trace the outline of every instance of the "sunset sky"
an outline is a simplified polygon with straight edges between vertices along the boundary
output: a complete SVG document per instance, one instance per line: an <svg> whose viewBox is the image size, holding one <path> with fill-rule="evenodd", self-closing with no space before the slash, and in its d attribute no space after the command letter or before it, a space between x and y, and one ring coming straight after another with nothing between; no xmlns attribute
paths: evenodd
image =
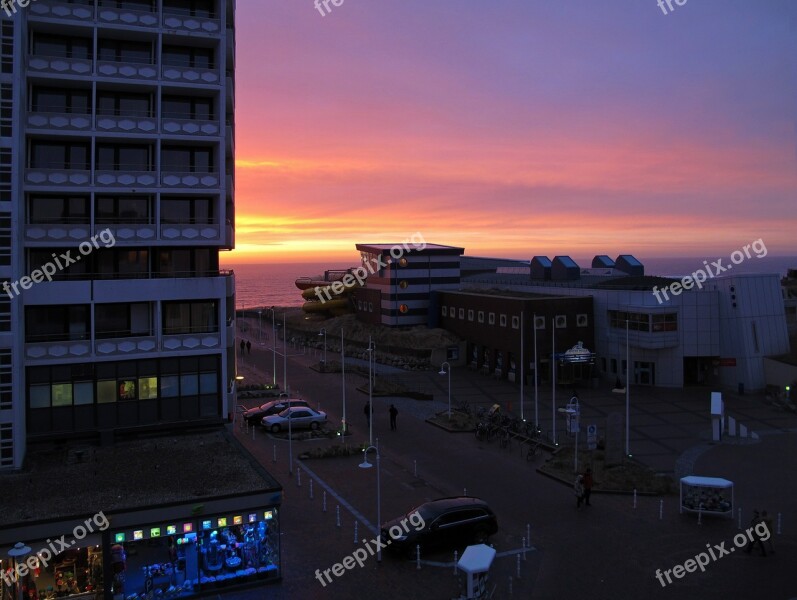
<svg viewBox="0 0 797 600"><path fill-rule="evenodd" d="M722 255L761 237L772 255L797 255L797 3L792 0L689 0L666 16L653 0L346 0L323 18L309 0L239 0L237 13L236 250L221 257L225 263L341 260L356 257L355 242L395 242L420 231L427 242L466 247L466 254L528 258L535 254L585 256L629 252L641 257Z"/></svg>

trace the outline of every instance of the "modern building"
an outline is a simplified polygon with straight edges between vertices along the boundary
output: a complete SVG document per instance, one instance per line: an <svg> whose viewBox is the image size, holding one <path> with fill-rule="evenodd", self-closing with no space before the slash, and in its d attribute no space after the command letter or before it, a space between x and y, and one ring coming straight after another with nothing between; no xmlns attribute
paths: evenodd
<svg viewBox="0 0 797 600"><path fill-rule="evenodd" d="M435 290L458 289L460 285L460 258L465 249L433 244L425 244L421 247L406 244L357 244L356 248L361 254L362 266L368 273L364 287L355 290L353 295L358 318L366 322L394 327L420 325L427 325L431 293Z"/></svg>
<svg viewBox="0 0 797 600"><path fill-rule="evenodd" d="M0 59L0 281L8 282L0 299L0 469L20 468L28 441L96 436L107 441L122 431L220 422L227 417L234 386L234 276L219 269L219 253L234 247L234 71L235 67L234 0L38 0L7 15L1 10Z"/></svg>

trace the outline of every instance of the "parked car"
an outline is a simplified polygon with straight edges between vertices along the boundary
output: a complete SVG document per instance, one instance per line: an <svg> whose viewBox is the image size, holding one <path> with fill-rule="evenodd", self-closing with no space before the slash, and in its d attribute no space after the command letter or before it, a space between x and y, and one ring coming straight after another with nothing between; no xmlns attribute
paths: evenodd
<svg viewBox="0 0 797 600"><path fill-rule="evenodd" d="M461 548L471 544L485 543L498 529L496 516L485 501L477 498L460 496L434 500L423 504L411 510L405 515L383 524L381 530L381 539L384 544L390 543L388 550L414 555L416 545L420 545L423 550L447 548Z"/></svg>
<svg viewBox="0 0 797 600"><path fill-rule="evenodd" d="M279 413L290 407L309 407L308 401L296 399L281 398L277 400L273 400L259 406L244 411L243 418L250 424L257 424L262 422L263 417Z"/></svg>
<svg viewBox="0 0 797 600"><path fill-rule="evenodd" d="M308 428L316 430L327 421L327 416L325 412L321 411L316 411L308 407L295 406L287 408L278 414L267 416L262 419L262 425L268 429L275 433L289 428L289 419L291 429Z"/></svg>

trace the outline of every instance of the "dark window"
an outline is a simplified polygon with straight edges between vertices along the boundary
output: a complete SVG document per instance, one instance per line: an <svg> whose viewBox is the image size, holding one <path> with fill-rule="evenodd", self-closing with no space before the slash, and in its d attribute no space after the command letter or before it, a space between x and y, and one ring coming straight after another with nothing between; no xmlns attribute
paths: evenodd
<svg viewBox="0 0 797 600"><path fill-rule="evenodd" d="M68 260L61 255L68 254L70 259L74 259L80 254L75 247L69 248L29 249L29 261L27 273L30 273L48 263L51 263L57 267L53 279L57 280L80 279L86 278L89 272L90 256L85 256L81 260L74 262L66 267Z"/></svg>
<svg viewBox="0 0 797 600"><path fill-rule="evenodd" d="M164 0L164 12L168 13L188 16L192 16L208 18L215 18L215 13L214 0Z"/></svg>
<svg viewBox="0 0 797 600"><path fill-rule="evenodd" d="M8 74L13 73L14 36L14 26L12 22L4 20L0 26L0 72Z"/></svg>
<svg viewBox="0 0 797 600"><path fill-rule="evenodd" d="M65 88L50 88L37 86L33 88L31 102L31 110L39 112L83 114L90 114L90 98L91 94L90 90Z"/></svg>
<svg viewBox="0 0 797 600"><path fill-rule="evenodd" d="M165 146L162 148L161 161L163 171L184 172L214 172L213 155L213 150L209 147L179 146Z"/></svg>
<svg viewBox="0 0 797 600"><path fill-rule="evenodd" d="M84 340L90 338L90 310L88 305L77 305L71 306L51 305L49 306L28 306L25 310L26 324L26 342L40 342L78 340Z"/></svg>
<svg viewBox="0 0 797 600"><path fill-rule="evenodd" d="M147 250L130 248L131 249L101 249L92 254L96 257L97 271L97 279L126 278L147 278L149 274L149 254Z"/></svg>
<svg viewBox="0 0 797 600"><path fill-rule="evenodd" d="M192 68L211 69L215 67L214 57L215 53L212 48L206 48L164 45L162 53L162 63L167 66Z"/></svg>
<svg viewBox="0 0 797 600"><path fill-rule="evenodd" d="M93 44L91 39L73 36L58 36L35 32L33 36L32 45L34 55L42 56L68 58L83 59L92 59L92 48Z"/></svg>
<svg viewBox="0 0 797 600"><path fill-rule="evenodd" d="M95 220L97 224L126 223L147 224L151 222L152 197L148 196L97 196L96 201L96 207Z"/></svg>
<svg viewBox="0 0 797 600"><path fill-rule="evenodd" d="M13 92L10 82L8 83L0 83L0 137L11 137L13 129Z"/></svg>
<svg viewBox="0 0 797 600"><path fill-rule="evenodd" d="M153 64L152 42L148 42L124 40L112 39L99 39L98 54L99 60L104 61L124 63L149 64Z"/></svg>
<svg viewBox="0 0 797 600"><path fill-rule="evenodd" d="M148 336L152 334L151 328L150 305L146 303L116 303L112 304L95 304L95 338L110 338L144 336Z"/></svg>
<svg viewBox="0 0 797 600"><path fill-rule="evenodd" d="M167 198L161 198L161 223L166 224L214 224L214 199L205 197L197 198L185 198L181 197Z"/></svg>
<svg viewBox="0 0 797 600"><path fill-rule="evenodd" d="M99 91L97 97L97 111L98 115L116 116L126 116L149 117L153 116L153 100L151 94L140 94L128 92Z"/></svg>
<svg viewBox="0 0 797 600"><path fill-rule="evenodd" d="M162 307L163 321L162 325L164 334L213 333L218 333L217 301L195 301L193 302L164 302Z"/></svg>
<svg viewBox="0 0 797 600"><path fill-rule="evenodd" d="M162 101L162 116L171 118L205 120L214 120L214 101L210 98L179 96L170 96L164 95Z"/></svg>
<svg viewBox="0 0 797 600"><path fill-rule="evenodd" d="M158 254L158 275L169 277L183 277L208 276L215 275L218 269L210 249L203 249L175 248L173 249L159 249Z"/></svg>
<svg viewBox="0 0 797 600"><path fill-rule="evenodd" d="M89 160L89 144L80 142L54 142L32 141L30 149L30 168L55 169L69 169L86 170L90 169Z"/></svg>
<svg viewBox="0 0 797 600"><path fill-rule="evenodd" d="M152 147L149 145L124 145L98 144L97 149L97 162L96 166L97 170L130 171L152 171Z"/></svg>
<svg viewBox="0 0 797 600"><path fill-rule="evenodd" d="M29 224L64 223L90 223L88 196L44 195L30 195L29 200Z"/></svg>

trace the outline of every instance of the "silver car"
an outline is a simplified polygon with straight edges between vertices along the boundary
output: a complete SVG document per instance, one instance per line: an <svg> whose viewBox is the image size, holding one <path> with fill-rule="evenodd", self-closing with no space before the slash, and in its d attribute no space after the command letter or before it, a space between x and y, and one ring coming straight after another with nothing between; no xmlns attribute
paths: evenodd
<svg viewBox="0 0 797 600"><path fill-rule="evenodd" d="M262 425L268 429L275 433L289 428L289 421L291 429L308 428L316 430L327 421L327 416L325 412L321 411L316 411L308 407L290 407L278 414L267 416L262 419Z"/></svg>

